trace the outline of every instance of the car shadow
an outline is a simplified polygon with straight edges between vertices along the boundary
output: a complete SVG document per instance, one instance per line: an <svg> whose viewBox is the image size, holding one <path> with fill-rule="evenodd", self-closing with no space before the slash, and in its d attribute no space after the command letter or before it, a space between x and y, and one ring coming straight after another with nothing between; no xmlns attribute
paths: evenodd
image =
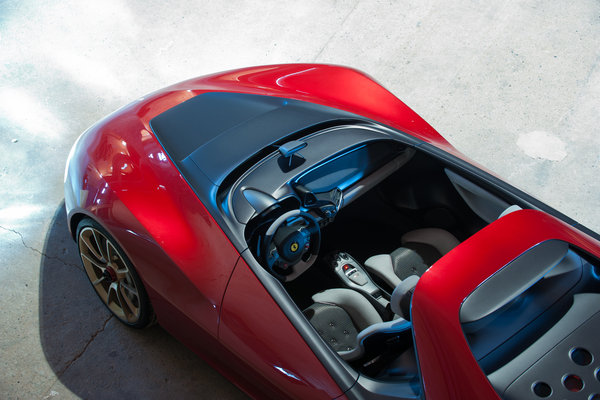
<svg viewBox="0 0 600 400"><path fill-rule="evenodd" d="M88 399L139 398L207 398L238 399L247 398L243 393L207 364L157 325L141 330L136 330L123 325L109 313L95 293L86 276L80 261L76 245L68 232L64 202L58 206L45 238L42 261L40 267L39 312L41 345L46 359L59 380L50 390L58 391L62 385L79 397Z"/></svg>

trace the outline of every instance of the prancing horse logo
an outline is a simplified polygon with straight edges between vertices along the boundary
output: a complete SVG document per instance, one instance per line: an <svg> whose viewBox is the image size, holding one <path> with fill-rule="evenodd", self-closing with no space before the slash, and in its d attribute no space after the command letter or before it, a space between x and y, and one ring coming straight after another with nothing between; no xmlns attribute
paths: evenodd
<svg viewBox="0 0 600 400"><path fill-rule="evenodd" d="M292 252L296 252L298 250L299 244L297 242L293 242L290 247L290 249Z"/></svg>

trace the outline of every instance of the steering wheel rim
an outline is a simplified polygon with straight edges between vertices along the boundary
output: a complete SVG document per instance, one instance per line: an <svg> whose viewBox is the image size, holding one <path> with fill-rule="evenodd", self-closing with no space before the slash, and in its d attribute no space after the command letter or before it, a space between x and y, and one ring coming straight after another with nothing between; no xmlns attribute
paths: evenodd
<svg viewBox="0 0 600 400"><path fill-rule="evenodd" d="M282 281L291 281L308 269L315 261L318 255L320 244L320 228L317 220L311 215L300 210L292 210L283 214L274 220L269 227L263 237L262 244L262 248L263 260L271 273ZM281 256L277 244L273 242L277 232L286 222L293 218L301 218L307 224L296 230L306 238L306 249L298 256L298 260L289 260ZM284 260L284 265L280 266L280 260ZM310 255L305 261L304 259L308 252ZM310 236L306 237L307 233Z"/></svg>

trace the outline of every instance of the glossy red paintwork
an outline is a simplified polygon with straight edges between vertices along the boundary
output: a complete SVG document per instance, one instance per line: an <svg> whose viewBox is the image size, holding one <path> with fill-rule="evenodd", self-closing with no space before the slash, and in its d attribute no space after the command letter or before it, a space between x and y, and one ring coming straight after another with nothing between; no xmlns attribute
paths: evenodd
<svg viewBox="0 0 600 400"><path fill-rule="evenodd" d="M498 270L528 249L545 240L556 239L564 240L589 253L600 257L600 243L559 220L540 211L525 210L512 213L492 223L462 243L437 262L421 277L414 293L411 314L426 398L430 400L447 399L495 399L499 398L477 363L468 346L459 321L459 310L464 299L479 285Z"/></svg>
<svg viewBox="0 0 600 400"><path fill-rule="evenodd" d="M251 368L268 382L270 386L263 386L264 396L275 399L280 399L288 396L299 399L330 399L340 396L342 392L335 383L290 322L267 292L244 260L240 259L231 278L223 303L222 319L219 329L219 339L238 356L242 364L237 366L243 370ZM287 393L281 392L281 388L286 388ZM255 359L258 354L260 358L259 362ZM262 349L257 354L256 349Z"/></svg>
<svg viewBox="0 0 600 400"><path fill-rule="evenodd" d="M70 229L74 230L82 216L92 217L107 229L123 248L138 270L150 297L161 325L255 397L330 398L343 393L240 256L221 229L181 176L152 133L148 122L155 116L196 95L210 91L226 91L277 96L307 101L338 108L380 121L464 158L428 124L399 100L363 73L352 69L329 65L295 64L247 68L188 80L151 94L117 111L85 132L74 147L67 166L65 197ZM491 397L495 395L469 352L459 327L457 307L468 292L522 248L545 235L566 235L583 248L598 246L565 225L538 213L523 212L497 221L442 259L420 280L413 309L417 342L427 397L433 399ZM490 258L493 263L475 266L472 256ZM513 236L521 228L536 231L524 239ZM496 234L506 238L508 245L495 249ZM541 228L525 226L539 219ZM439 284L452 289L437 292Z"/></svg>
<svg viewBox="0 0 600 400"><path fill-rule="evenodd" d="M84 193L78 205L69 209L70 213L77 212L79 207L98 221L117 239L139 271L150 294L160 294L151 301L167 301L177 305L182 311L206 330L216 337L219 314L219 306L229 277L239 255L167 157L153 135L146 131L134 112L135 108L117 115L107 124L89 132L77 144L88 151L71 160L70 168L81 171L80 188L75 193ZM198 268L208 264L210 268Z"/></svg>
<svg viewBox="0 0 600 400"><path fill-rule="evenodd" d="M306 101L346 110L387 124L428 142L447 148L453 147L431 126L395 96L363 72L354 69L332 65L302 64L290 64L288 65L274 65L246 68L185 81L172 87L174 89L192 89L242 92L283 97Z"/></svg>
<svg viewBox="0 0 600 400"><path fill-rule="evenodd" d="M294 64L248 68L202 77L183 82L153 93L117 111L88 130L80 139L69 162L68 171L70 178L66 183L65 198L69 220L77 214L69 228L74 229L80 215L92 216L115 236L138 268L155 301L165 300L177 305L204 328L216 336L221 299L238 254L181 176L152 133L149 123L153 117L194 96L209 91L229 91L280 96L328 105L380 120L432 143L449 148L449 144L423 120L399 100L367 76L356 70L330 65ZM155 266L147 254L164 251L164 260ZM151 252L146 250L145 245L159 247ZM184 290L187 284L191 290Z"/></svg>
<svg viewBox="0 0 600 400"><path fill-rule="evenodd" d="M151 94L115 112L89 129L78 141L69 159L65 184L65 199L70 229L74 230L82 216L92 217L107 229L119 243L138 270L155 308L159 322L174 335L199 352L210 353L193 344L193 337L208 343L219 343L217 334L223 295L239 254L181 176L152 133L149 123L153 117L190 98L207 91L228 91L272 95L310 101L342 109L382 121L432 143L450 149L450 145L423 120L399 100L368 77L358 71L336 66L298 64L249 68L189 80ZM307 382L319 382L321 392L339 394L340 390L326 373L305 344L301 349L307 352L303 364L295 365L295 373ZM253 347L243 355L249 368L262 370L267 348ZM305 388L292 381L281 381L280 391L291 396L306 392ZM282 319L281 310L272 302L262 312L266 319ZM297 332L284 327L287 339L303 342ZM236 313L253 315L257 310L243 307L248 302L242 302ZM243 328L233 324L228 331L231 337L243 334L233 330ZM211 357L215 364L219 357ZM255 290L265 290L260 285Z"/></svg>

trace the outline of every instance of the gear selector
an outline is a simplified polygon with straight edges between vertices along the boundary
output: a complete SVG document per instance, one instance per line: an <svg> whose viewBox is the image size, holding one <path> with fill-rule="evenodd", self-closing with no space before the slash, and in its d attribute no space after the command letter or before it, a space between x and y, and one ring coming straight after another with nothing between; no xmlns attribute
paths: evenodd
<svg viewBox="0 0 600 400"><path fill-rule="evenodd" d="M375 284L360 264L347 253L342 252L332 256L331 265L336 274L337 274L347 287L357 290L371 297L385 307L389 303L383 296L381 291Z"/></svg>

